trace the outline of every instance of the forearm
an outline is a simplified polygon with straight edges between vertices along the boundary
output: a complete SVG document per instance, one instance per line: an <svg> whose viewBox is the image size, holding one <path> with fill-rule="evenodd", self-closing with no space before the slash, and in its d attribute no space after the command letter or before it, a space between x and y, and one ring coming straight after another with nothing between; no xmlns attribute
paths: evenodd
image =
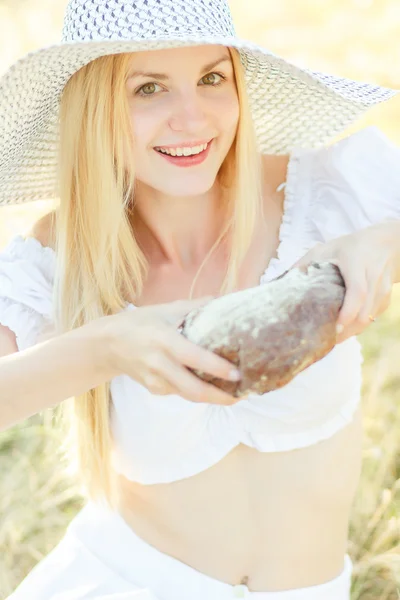
<svg viewBox="0 0 400 600"><path fill-rule="evenodd" d="M83 393L112 378L113 374L108 364L108 317L104 317L84 326L36 345L25 350L4 356L0 360L0 430L3 430L47 408L55 406L69 397Z"/></svg>

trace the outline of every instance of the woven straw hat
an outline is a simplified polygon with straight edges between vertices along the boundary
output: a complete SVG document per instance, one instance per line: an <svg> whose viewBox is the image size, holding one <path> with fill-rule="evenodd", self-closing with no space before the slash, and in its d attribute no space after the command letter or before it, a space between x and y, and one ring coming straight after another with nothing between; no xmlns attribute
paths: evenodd
<svg viewBox="0 0 400 600"><path fill-rule="evenodd" d="M59 100L64 87L71 76L83 66L102 55L194 45L218 44L239 49L244 67L251 107L260 148L263 153L278 154L288 153L296 146L315 148L323 145L342 132L370 107L391 98L400 91L300 68L267 50L236 36L227 0L70 0L66 9L61 42L30 53L12 65L0 80L0 206L58 197L57 169L58 125Z"/></svg>

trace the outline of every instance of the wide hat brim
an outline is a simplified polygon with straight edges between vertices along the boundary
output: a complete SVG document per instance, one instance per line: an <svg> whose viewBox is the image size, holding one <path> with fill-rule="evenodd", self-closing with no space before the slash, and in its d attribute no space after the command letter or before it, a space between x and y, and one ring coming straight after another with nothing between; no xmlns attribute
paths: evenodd
<svg viewBox="0 0 400 600"><path fill-rule="evenodd" d="M241 55L260 152L272 154L287 154L297 147L316 148L327 144L364 114L370 107L390 99L400 91L393 89L301 68L254 43L231 36L187 36L183 38L170 36L153 40L104 40L54 44L29 53L12 65L0 80L0 205L20 204L28 201L54 199L59 197L57 175L59 102L64 87L71 76L82 67L100 56L128 52L164 49L196 45L217 44L238 49Z"/></svg>

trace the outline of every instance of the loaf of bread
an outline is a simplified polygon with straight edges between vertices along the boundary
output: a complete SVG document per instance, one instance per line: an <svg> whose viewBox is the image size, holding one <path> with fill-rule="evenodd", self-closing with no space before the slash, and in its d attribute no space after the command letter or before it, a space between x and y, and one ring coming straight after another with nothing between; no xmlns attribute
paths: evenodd
<svg viewBox="0 0 400 600"><path fill-rule="evenodd" d="M181 333L189 340L219 355L237 366L243 375L239 382L231 382L194 369L190 369L195 375L238 398L244 397L251 393L260 394L277 389L287 384L299 373L329 353L336 344L336 321L345 296L345 284L337 266L328 262L312 264L305 268L294 268L268 283L222 296L212 300L207 304L190 312L181 325Z"/></svg>

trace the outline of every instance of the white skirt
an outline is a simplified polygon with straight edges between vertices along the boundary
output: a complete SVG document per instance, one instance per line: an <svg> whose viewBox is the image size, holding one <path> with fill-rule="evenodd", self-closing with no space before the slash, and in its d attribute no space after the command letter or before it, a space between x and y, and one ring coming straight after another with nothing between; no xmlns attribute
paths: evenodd
<svg viewBox="0 0 400 600"><path fill-rule="evenodd" d="M119 514L103 506L89 502L70 523L64 536L57 546L31 571L7 600L232 600L237 597L252 600L350 600L351 575L353 566L349 555L345 555L343 572L336 578L321 585L276 592L252 592L244 585L230 585L208 576L155 548L136 535Z"/></svg>

